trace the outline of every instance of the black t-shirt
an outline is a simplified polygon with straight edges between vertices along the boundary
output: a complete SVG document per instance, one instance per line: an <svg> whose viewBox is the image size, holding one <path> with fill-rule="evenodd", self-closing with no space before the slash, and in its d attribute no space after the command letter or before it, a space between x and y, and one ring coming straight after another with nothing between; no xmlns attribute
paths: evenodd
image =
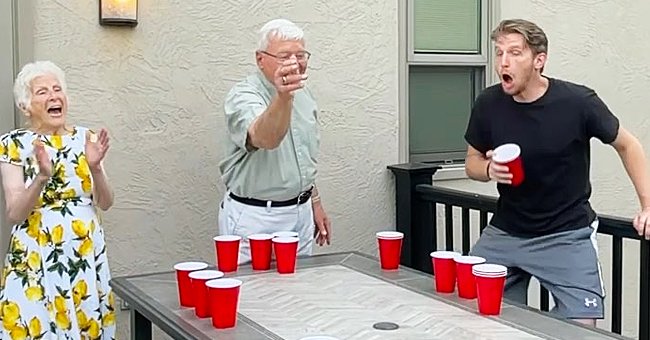
<svg viewBox="0 0 650 340"><path fill-rule="evenodd" d="M502 91L500 83L485 89L477 98L473 107L465 136L466 141L477 150L484 153L506 143L516 143L520 146L525 179L519 187L498 184L499 199L496 211L490 223L496 227L514 235L529 237L549 234L584 227L590 224L596 216L588 201L591 195L590 172L590 138L595 137L607 144L614 141L618 133L619 121L591 88L548 77L549 86L545 94L536 101L528 103L519 103Z"/></svg>

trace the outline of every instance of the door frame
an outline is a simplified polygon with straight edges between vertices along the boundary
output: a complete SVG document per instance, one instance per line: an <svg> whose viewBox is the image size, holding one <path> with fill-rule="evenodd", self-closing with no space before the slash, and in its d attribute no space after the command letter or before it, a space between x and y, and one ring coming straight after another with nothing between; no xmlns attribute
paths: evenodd
<svg viewBox="0 0 650 340"><path fill-rule="evenodd" d="M13 45L12 50L14 65L13 70L14 77L27 62L33 61L34 55L34 16L35 0L11 0L12 6L12 25ZM24 126L24 116L14 104L14 123L15 127Z"/></svg>
<svg viewBox="0 0 650 340"><path fill-rule="evenodd" d="M35 0L11 0L3 4L9 11L3 10L2 19L10 19L4 22L9 24L10 29L0 30L0 58L4 67L11 65L9 72L0 72L0 84L12 84L6 89L10 92L0 95L0 118L2 129L1 134L8 132L3 130L24 126L24 116L15 105L13 99L13 82L16 75L24 64L33 60L34 56L34 16ZM9 243L11 228L6 219L5 212L5 204L2 190L0 190L0 259L4 259ZM5 261L0 261L0 267L2 267Z"/></svg>

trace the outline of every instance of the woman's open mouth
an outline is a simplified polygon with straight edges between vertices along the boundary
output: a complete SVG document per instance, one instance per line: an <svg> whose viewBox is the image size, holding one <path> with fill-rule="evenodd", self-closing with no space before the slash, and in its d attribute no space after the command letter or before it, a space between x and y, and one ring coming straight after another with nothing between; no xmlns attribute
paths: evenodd
<svg viewBox="0 0 650 340"><path fill-rule="evenodd" d="M51 107L50 106L47 111L51 117L60 117L62 114L62 106L60 105L55 105Z"/></svg>

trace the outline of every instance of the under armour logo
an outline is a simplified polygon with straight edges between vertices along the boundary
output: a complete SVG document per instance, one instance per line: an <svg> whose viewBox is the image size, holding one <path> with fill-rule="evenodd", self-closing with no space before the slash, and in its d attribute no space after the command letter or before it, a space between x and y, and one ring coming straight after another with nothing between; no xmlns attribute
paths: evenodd
<svg viewBox="0 0 650 340"><path fill-rule="evenodd" d="M586 299L585 297L584 302L585 300L584 305L587 307L597 307L597 299L595 298L591 300L590 301L587 297Z"/></svg>

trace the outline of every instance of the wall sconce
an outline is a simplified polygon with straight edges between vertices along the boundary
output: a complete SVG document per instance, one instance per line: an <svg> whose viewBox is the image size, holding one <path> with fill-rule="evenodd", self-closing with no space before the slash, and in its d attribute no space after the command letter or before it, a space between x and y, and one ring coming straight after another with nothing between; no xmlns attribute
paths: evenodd
<svg viewBox="0 0 650 340"><path fill-rule="evenodd" d="M125 26L129 26L134 27L138 24L137 19L138 5L137 7L138 0L99 0L99 17L100 25Z"/></svg>

